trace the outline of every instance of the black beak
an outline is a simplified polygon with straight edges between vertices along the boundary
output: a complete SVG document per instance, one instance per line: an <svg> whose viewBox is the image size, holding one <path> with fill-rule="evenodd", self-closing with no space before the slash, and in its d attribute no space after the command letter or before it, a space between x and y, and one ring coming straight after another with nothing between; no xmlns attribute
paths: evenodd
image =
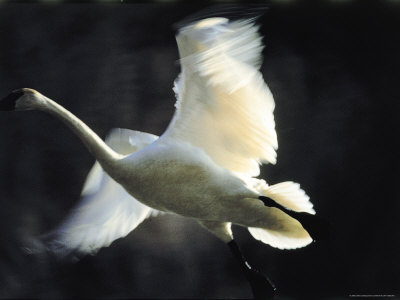
<svg viewBox="0 0 400 300"><path fill-rule="evenodd" d="M1 100L0 101L0 111L11 111L15 109L15 105L17 100L25 93L22 89L18 89L20 90L15 90L13 91L7 96Z"/></svg>

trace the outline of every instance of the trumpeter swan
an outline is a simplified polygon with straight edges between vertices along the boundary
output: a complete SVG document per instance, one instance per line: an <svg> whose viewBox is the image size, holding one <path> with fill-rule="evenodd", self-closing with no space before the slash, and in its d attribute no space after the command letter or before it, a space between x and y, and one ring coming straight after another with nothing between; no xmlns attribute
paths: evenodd
<svg viewBox="0 0 400 300"><path fill-rule="evenodd" d="M224 18L212 18L199 21L181 29L176 37L180 56L181 72L174 85L174 90L177 98L175 115L167 129L161 137L125 129L114 129L104 142L89 127L68 111L47 97L32 89L25 88L14 91L0 102L0 110L40 110L51 114L65 122L79 137L97 161L88 176L82 192L82 202L59 227L48 235L48 249L60 256L94 253L100 248L110 245L115 239L125 236L147 217L158 212L174 213L194 219L228 245L239 262L256 298L272 297L275 289L272 283L248 264L234 241L231 229L231 223L247 227L254 238L277 248L288 249L303 247L326 234L325 223L315 216L315 212L309 198L298 184L289 181L271 185L258 178L260 163L276 163L277 138L273 113L275 104L271 93L259 71L263 46L257 27L252 20L230 21Z"/></svg>

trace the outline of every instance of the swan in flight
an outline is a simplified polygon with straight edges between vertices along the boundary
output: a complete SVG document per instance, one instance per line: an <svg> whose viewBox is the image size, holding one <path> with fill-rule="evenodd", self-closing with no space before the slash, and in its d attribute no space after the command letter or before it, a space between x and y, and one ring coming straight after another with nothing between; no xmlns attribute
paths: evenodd
<svg viewBox="0 0 400 300"><path fill-rule="evenodd" d="M58 228L46 235L46 248L63 258L96 253L100 248L108 246L115 240L125 236L149 216L164 212L178 214L195 220L229 246L251 286L255 298L263 299L273 296L275 288L270 280L250 266L240 251L232 235L231 224L247 227L253 237L270 246L282 249L291 249L303 247L327 235L326 223L317 216L308 197L298 184L290 181L269 185L263 180L258 178L261 163L276 164L277 137L273 112L275 105L274 99L259 70L262 59L262 39L253 20L246 19L231 21L225 18L211 18L195 22L180 29L176 37L180 56L181 72L173 85L177 100L175 113L166 131L159 137L146 133L124 129L114 129L104 141L79 119L57 103L33 89L25 88L16 90L0 101L0 110L39 110L49 113L62 120L82 141L96 160L85 182L80 203L61 224Z"/></svg>

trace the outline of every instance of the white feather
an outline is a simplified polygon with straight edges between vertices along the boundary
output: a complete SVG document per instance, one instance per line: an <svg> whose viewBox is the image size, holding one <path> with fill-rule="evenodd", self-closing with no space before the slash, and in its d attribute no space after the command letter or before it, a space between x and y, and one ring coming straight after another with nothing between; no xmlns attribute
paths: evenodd
<svg viewBox="0 0 400 300"><path fill-rule="evenodd" d="M142 222L145 218L156 214L156 211L138 201L126 192L122 186L105 173L98 162L96 162L89 173L83 188L81 201L58 228L42 237L47 241L48 249L62 258L71 255L95 254L101 247L107 247L115 240L125 236ZM155 141L157 137L150 134L124 129L114 129L108 136L106 140L107 144L115 150L123 154L128 154L134 152Z"/></svg>
<svg viewBox="0 0 400 300"><path fill-rule="evenodd" d="M306 194L304 190L300 188L300 184L294 182L288 181L268 186L268 184L264 180L254 179L253 186L260 194L268 197L272 199L283 206L297 212L306 212L311 214L315 214L315 210L313 209L313 205L310 200L310 197Z"/></svg>
<svg viewBox="0 0 400 300"><path fill-rule="evenodd" d="M283 249L294 249L304 247L308 245L312 242L312 239L304 229L297 234L299 235L293 235L293 233L287 234L289 232L268 230L263 228L257 228L249 227L248 229L249 231L255 239L259 240L264 243L276 248Z"/></svg>
<svg viewBox="0 0 400 300"><path fill-rule="evenodd" d="M287 215L275 209L271 209L271 218L278 217L280 226L278 228L274 227L273 229L263 228L257 228L249 227L248 229L254 238L274 247L282 249L293 249L303 247L311 243L312 239L299 222ZM263 180L253 178L248 184L249 184L262 195L267 196L283 206L297 212L306 212L311 214L315 214L315 210L313 209L313 205L309 200L309 196L301 189L299 184L289 181L276 184L270 186Z"/></svg>
<svg viewBox="0 0 400 300"><path fill-rule="evenodd" d="M98 249L127 234L148 216L157 212L150 207L196 219L204 226L225 242L234 239L230 230L231 223L247 227L255 238L272 246L284 249L303 247L312 241L311 237L298 221L277 208L267 207L258 199L261 194L292 210L315 213L309 198L297 183L289 182L268 186L265 181L253 177L259 175L261 163L276 163L276 151L278 145L273 112L275 107L274 99L260 72L262 44L258 29L251 20L230 22L223 18L214 18L197 22L182 29L176 37L180 54L181 72L175 82L174 89L177 98L175 114L165 133L158 140L156 136L125 130L115 130L107 139L108 146L85 124L65 109L50 99L31 89L24 89L11 94L7 101L22 93L18 101L17 109L37 109L46 111L62 119L82 140L98 161L89 174L82 192L82 201L58 229L49 236L54 239L49 243L50 249L64 257L71 253L95 253ZM103 169L120 183L115 182ZM140 199L145 205L135 199Z"/></svg>
<svg viewBox="0 0 400 300"><path fill-rule="evenodd" d="M175 83L174 90L177 96L176 111L174 117L162 138L190 142L193 146L201 148L219 165L234 172L248 176L257 176L259 172L259 163L264 162L276 163L276 150L278 146L273 113L275 105L272 95L258 70L261 60L262 43L256 27L250 21L239 21L228 23L222 20L214 26L189 26L181 30L177 38L181 59L182 71Z"/></svg>

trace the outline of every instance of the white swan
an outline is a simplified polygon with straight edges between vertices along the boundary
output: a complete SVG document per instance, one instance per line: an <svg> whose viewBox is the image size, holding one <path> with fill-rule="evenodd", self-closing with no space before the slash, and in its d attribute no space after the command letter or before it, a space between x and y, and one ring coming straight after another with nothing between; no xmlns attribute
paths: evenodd
<svg viewBox="0 0 400 300"><path fill-rule="evenodd" d="M269 186L263 179L257 179L260 163L276 163L277 138L273 113L275 104L271 93L264 81L260 72L262 44L258 29L251 20L230 21L224 18L213 18L203 20L182 28L177 36L181 67L181 73L175 83L174 89L177 99L175 115L165 133L159 138L150 134L121 129L112 131L105 143L89 127L68 111L50 99L34 90L26 88L14 91L0 102L0 110L41 110L52 114L66 123L80 138L97 160L87 179L83 190L81 203L59 227L47 236L49 249L60 256L93 253L117 239L126 235L147 217L159 211L173 213L195 219L204 227L228 244L241 265L256 297L263 298L273 295L274 286L262 275L250 267L241 254L233 238L231 227L232 223L247 227L254 238L277 248L288 249L303 247L326 234L325 223L314 216L313 206L308 197L298 184L289 181Z"/></svg>

